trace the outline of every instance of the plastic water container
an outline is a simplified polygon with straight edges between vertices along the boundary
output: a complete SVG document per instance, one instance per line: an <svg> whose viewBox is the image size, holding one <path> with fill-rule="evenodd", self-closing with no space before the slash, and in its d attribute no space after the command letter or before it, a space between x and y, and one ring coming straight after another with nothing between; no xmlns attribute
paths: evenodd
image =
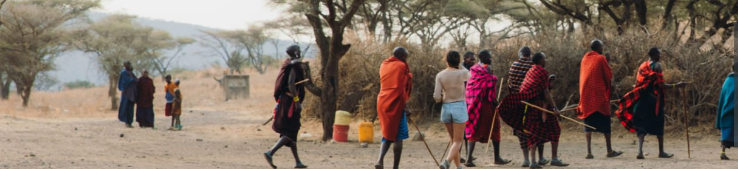
<svg viewBox="0 0 738 169"><path fill-rule="evenodd" d="M337 142L347 142L349 127L348 125L333 125L333 139Z"/></svg>
<svg viewBox="0 0 738 169"><path fill-rule="evenodd" d="M371 122L363 122L359 124L359 139L358 139L360 143L373 143L373 126Z"/></svg>
<svg viewBox="0 0 738 169"><path fill-rule="evenodd" d="M349 125L351 121L351 115L349 112L338 110L335 115L334 125Z"/></svg>

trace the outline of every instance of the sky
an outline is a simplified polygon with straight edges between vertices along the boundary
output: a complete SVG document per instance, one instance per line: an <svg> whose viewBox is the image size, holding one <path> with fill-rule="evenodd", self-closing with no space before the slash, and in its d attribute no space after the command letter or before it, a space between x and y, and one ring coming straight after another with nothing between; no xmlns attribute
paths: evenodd
<svg viewBox="0 0 738 169"><path fill-rule="evenodd" d="M110 13L120 13L134 15L141 17L193 24L220 29L245 29L249 24L267 21L276 19L282 10L268 4L268 0L102 0L102 8L95 11Z"/></svg>

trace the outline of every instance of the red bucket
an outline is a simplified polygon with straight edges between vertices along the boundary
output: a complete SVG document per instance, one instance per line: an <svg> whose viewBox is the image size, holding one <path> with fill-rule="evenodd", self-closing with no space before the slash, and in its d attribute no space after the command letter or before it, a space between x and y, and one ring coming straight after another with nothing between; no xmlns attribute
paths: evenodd
<svg viewBox="0 0 738 169"><path fill-rule="evenodd" d="M349 127L348 125L334 125L333 128L333 139L337 142L345 142L349 141L347 139L348 135Z"/></svg>

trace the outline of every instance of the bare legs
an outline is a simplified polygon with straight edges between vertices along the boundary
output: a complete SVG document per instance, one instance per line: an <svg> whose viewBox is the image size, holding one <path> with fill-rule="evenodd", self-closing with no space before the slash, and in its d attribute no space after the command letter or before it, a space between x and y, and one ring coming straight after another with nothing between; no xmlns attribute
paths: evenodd
<svg viewBox="0 0 738 169"><path fill-rule="evenodd" d="M643 144L645 136L645 134L641 134L637 135L637 136L639 140L638 143L639 141L639 149L637 157L637 159L644 159L643 152L642 147L643 149Z"/></svg>
<svg viewBox="0 0 738 169"><path fill-rule="evenodd" d="M609 133L603 133L606 143L607 157L614 157L618 156L623 153L621 152L617 152L613 151L611 143L611 134ZM586 159L592 159L595 157L592 155L591 146L591 136L592 132L586 132L587 149L588 155L587 153Z"/></svg>
<svg viewBox="0 0 738 169"><path fill-rule="evenodd" d="M458 167L462 166L461 165L460 160L460 155L459 150L461 149L463 138L465 123L445 123L448 132L452 139L452 144L447 156L442 166L447 167L448 162L452 162Z"/></svg>
<svg viewBox="0 0 738 169"><path fill-rule="evenodd" d="M383 168L383 160L390 147L392 143L396 143L393 149L394 155L394 163L393 167L394 169L398 169L400 163L403 146L402 141L402 140L397 139L399 140L393 141L395 142L387 140L383 142L382 142L380 150L379 158L375 167L376 168L378 169Z"/></svg>
<svg viewBox="0 0 738 169"><path fill-rule="evenodd" d="M285 136L282 136L273 147L269 151L265 153L265 157L272 168L276 168L277 167L273 165L272 159L273 161L272 157L278 149L279 150L282 146L286 146L290 147L291 151L296 162L295 168L307 168L307 166L301 163L301 161L299 158L297 150L297 146L296 142Z"/></svg>

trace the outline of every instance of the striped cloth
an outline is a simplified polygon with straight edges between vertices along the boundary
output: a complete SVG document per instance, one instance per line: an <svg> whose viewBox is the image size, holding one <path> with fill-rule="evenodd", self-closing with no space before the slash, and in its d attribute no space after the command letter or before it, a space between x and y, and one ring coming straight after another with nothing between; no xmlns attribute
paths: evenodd
<svg viewBox="0 0 738 169"><path fill-rule="evenodd" d="M519 130L528 130L536 137L546 137L544 136L535 136L535 135L544 133L538 133L529 129L528 124L531 118L526 118L524 123L524 116L527 117L531 116L535 112L533 108L528 108L525 113L525 105L520 101L526 101L531 102L531 100L537 101L539 97L542 97L543 90L547 90L549 85L548 80L548 73L542 66L534 65L527 74L524 82L521 86L521 89L519 93L513 93L508 95L503 98L498 107L498 112L504 122L514 129ZM540 115L540 111L536 113ZM524 115L526 112L529 115ZM532 126L535 128L539 126Z"/></svg>
<svg viewBox="0 0 738 169"><path fill-rule="evenodd" d="M634 108L636 104L642 95L653 94L660 97L655 106L658 108L663 102L663 96L658 96L663 94L663 90L660 85L664 83L663 73L652 70L650 66L650 61L646 61L640 66L638 74L637 79L636 87L631 91L627 93L623 96L619 102L619 108L616 113L621 123L628 131L632 132L636 132L636 127L634 124L633 117L635 112ZM653 90L654 93L647 93L650 86L654 86L656 90ZM658 115L659 113L657 108L656 114Z"/></svg>
<svg viewBox="0 0 738 169"><path fill-rule="evenodd" d="M511 65L511 66L508 72L508 86L511 93L515 93L519 92L520 88L520 86L523 82L525 78L526 74L533 64L530 57L523 57L516 61Z"/></svg>

